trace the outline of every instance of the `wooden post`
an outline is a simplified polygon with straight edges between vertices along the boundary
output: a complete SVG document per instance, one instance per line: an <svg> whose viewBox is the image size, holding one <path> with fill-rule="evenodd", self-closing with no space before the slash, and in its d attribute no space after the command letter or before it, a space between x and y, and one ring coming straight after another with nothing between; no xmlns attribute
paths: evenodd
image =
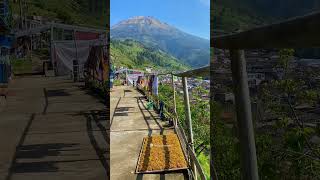
<svg viewBox="0 0 320 180"><path fill-rule="evenodd" d="M74 28L73 33L73 37L75 45L75 50L76 48L75 54L75 59L77 62L79 68L79 64L78 60L79 62L78 57L78 51L77 47L78 48L77 44L76 33L77 32ZM79 72L79 69L78 70Z"/></svg>
<svg viewBox="0 0 320 180"><path fill-rule="evenodd" d="M24 29L23 18L23 14L22 16L23 12L22 5L22 0L19 0L19 4L20 16L20 28L23 29Z"/></svg>
<svg viewBox="0 0 320 180"><path fill-rule="evenodd" d="M126 68L126 69L125 73L126 71L125 78L127 80L125 80L127 87L128 85L128 68Z"/></svg>
<svg viewBox="0 0 320 180"><path fill-rule="evenodd" d="M173 98L174 110L175 116L176 116L174 120L174 124L175 128L177 127L178 123L177 113L176 104L176 91L174 81L174 76L172 73L171 78L172 82L173 94Z"/></svg>
<svg viewBox="0 0 320 180"><path fill-rule="evenodd" d="M230 50L231 64L233 82L236 106L238 127L239 129L239 136L241 153L242 167L242 179L249 180L255 180L259 179L258 173L256 153L253 124L252 121L251 107L249 91L247 74L246 69L246 63L244 54L244 50Z"/></svg>
<svg viewBox="0 0 320 180"><path fill-rule="evenodd" d="M216 169L216 162L214 161L216 156L216 149L217 148L213 147L215 138L216 136L217 130L216 125L217 127L217 119L214 107L215 107L214 95L215 87L214 89L215 83L215 79L214 74L215 68L214 50L211 46L210 51L211 49L210 55L211 53L210 66L210 110L210 141L211 147L210 167L210 174L213 180L218 180L218 175Z"/></svg>
<svg viewBox="0 0 320 180"><path fill-rule="evenodd" d="M189 131L189 143L191 151L195 152L194 147L193 135L192 124L191 114L189 98L188 88L187 83L187 79L186 77L182 77L183 84L184 98L185 112L187 124ZM195 163L191 160L191 166L193 170L195 177L196 180L197 180L197 176Z"/></svg>
<svg viewBox="0 0 320 180"><path fill-rule="evenodd" d="M54 61L53 63L53 54L54 46L53 48L54 36L53 38L54 34L54 30L53 25L51 25L50 34L50 56L51 62L53 66L54 71L55 75L57 73L56 70L56 66Z"/></svg>
<svg viewBox="0 0 320 180"><path fill-rule="evenodd" d="M32 61L32 57L33 45L33 35L31 35L30 38L30 55Z"/></svg>

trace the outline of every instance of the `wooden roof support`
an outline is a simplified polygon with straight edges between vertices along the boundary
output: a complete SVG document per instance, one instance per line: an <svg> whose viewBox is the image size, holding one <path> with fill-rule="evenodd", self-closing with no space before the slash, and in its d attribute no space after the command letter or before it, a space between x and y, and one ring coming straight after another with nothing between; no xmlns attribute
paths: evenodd
<svg viewBox="0 0 320 180"><path fill-rule="evenodd" d="M320 47L320 38L319 34L320 26L320 12L315 13L304 16L295 18L282 22L256 28L250 30L229 35L217 36L211 38L211 46L216 48L225 49L248 49L271 48L301 48L316 47Z"/></svg>
<svg viewBox="0 0 320 180"><path fill-rule="evenodd" d="M259 179L258 172L255 143L254 134L254 130L252 121L251 104L249 92L248 81L246 69L246 63L244 54L244 50L230 50L231 64L232 74L234 89L236 107L238 126L239 130L240 150L241 154L242 172L243 179L250 180L255 180Z"/></svg>
<svg viewBox="0 0 320 180"><path fill-rule="evenodd" d="M173 91L173 99L174 111L176 118L175 116L174 123L174 127L177 128L178 122L177 122L178 120L177 115L176 100L176 90L174 80L174 75L171 75L171 83Z"/></svg>
<svg viewBox="0 0 320 180"><path fill-rule="evenodd" d="M183 77L204 77L208 78L210 75L210 66L207 66L203 67L196 69L191 70L179 73L172 73L176 76Z"/></svg>
<svg viewBox="0 0 320 180"><path fill-rule="evenodd" d="M63 24L59 23L48 23L40 25L37 27L31 28L27 30L21 31L16 33L16 37L27 36L31 35L32 34L40 33L51 29L51 27L59 29L82 32L89 32L96 33L105 34L107 30L105 29L98 29L86 27L80 26Z"/></svg>
<svg viewBox="0 0 320 180"><path fill-rule="evenodd" d="M194 142L192 126L191 112L190 108L189 95L187 83L187 77L182 77L183 90L184 94L184 100L185 112L186 120L188 128L188 142L190 146L190 150L193 152L195 152L194 147ZM195 164L191 158L190 157L191 163L190 161L191 167L192 168L195 178L196 179L197 179L197 175L196 170L197 170Z"/></svg>

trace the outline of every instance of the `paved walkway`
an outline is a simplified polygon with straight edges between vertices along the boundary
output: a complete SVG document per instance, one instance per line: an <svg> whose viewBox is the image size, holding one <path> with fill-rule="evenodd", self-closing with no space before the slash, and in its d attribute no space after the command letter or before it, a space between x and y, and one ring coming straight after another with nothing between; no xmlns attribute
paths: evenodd
<svg viewBox="0 0 320 180"><path fill-rule="evenodd" d="M172 180L179 180L185 179L184 174L180 172L167 174L150 174L138 175L134 174L143 138L149 135L161 134L161 133L165 134L173 129L165 128L165 123L160 120L155 112L146 110L146 101L141 94L132 87L124 86L115 86L111 92L111 98L110 102L111 104L110 110L111 120L111 126L110 139L111 137L110 147L111 167L110 172L112 180L134 180L138 179L151 180L161 179Z"/></svg>
<svg viewBox="0 0 320 180"><path fill-rule="evenodd" d="M108 123L107 118L106 109L103 103L81 87L81 83L76 84L64 77L52 77L30 76L16 79L11 83L7 100L4 103L4 98L0 99L0 180L71 180L69 179L94 180L107 179L107 171L110 167L107 163L106 147L108 141L106 128Z"/></svg>

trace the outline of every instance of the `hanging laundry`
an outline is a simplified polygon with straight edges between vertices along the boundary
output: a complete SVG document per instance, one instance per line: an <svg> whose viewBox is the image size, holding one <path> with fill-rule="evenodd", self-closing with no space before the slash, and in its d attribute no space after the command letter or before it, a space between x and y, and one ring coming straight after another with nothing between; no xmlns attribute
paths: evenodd
<svg viewBox="0 0 320 180"><path fill-rule="evenodd" d="M160 115L160 119L163 120L164 120L165 116L164 115L164 105L163 101L160 101L160 109L159 107Z"/></svg>
<svg viewBox="0 0 320 180"><path fill-rule="evenodd" d="M154 75L153 84L152 91L153 89L152 94L154 95L158 95L158 78L159 77L155 76Z"/></svg>
<svg viewBox="0 0 320 180"><path fill-rule="evenodd" d="M150 75L152 76L149 76L148 89L149 92L152 93L152 89L153 83L154 75Z"/></svg>

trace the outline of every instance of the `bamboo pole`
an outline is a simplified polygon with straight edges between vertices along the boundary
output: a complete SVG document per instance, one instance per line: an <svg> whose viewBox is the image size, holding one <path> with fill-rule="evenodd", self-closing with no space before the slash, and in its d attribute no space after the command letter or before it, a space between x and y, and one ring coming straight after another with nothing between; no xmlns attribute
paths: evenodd
<svg viewBox="0 0 320 180"><path fill-rule="evenodd" d="M177 123L178 120L177 116L176 101L176 91L174 81L174 75L171 75L172 84L173 92L173 98L174 110L175 116L176 116L174 120L174 124L175 128L177 127L178 121Z"/></svg>
<svg viewBox="0 0 320 180"><path fill-rule="evenodd" d="M249 180L255 180L259 179L258 172L256 153L253 124L252 121L251 107L249 91L247 74L246 69L246 63L244 54L244 50L234 50L230 50L231 64L233 82L236 106L238 126L239 130L239 136L241 153L242 167L242 179Z"/></svg>
<svg viewBox="0 0 320 180"><path fill-rule="evenodd" d="M192 152L195 152L194 147L193 133L192 126L191 112L190 107L189 96L187 83L187 79L186 77L182 77L183 84L184 98L185 112L187 124L189 131L189 142L190 148ZM195 180L197 180L197 176L195 163L191 160L191 168L193 169L194 175Z"/></svg>

